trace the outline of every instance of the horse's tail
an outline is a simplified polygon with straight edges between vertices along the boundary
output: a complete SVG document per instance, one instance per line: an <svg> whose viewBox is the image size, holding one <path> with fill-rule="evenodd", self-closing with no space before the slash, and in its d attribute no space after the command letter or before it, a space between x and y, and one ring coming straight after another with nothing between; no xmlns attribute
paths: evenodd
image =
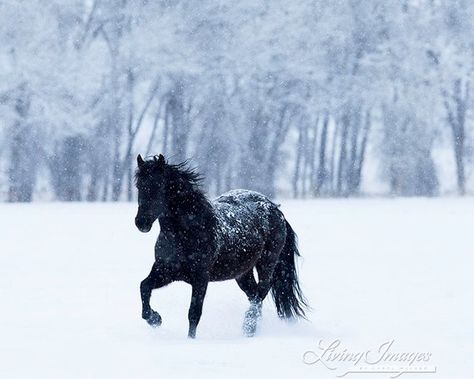
<svg viewBox="0 0 474 379"><path fill-rule="evenodd" d="M286 241L273 275L273 282L271 291L277 310L279 318L292 319L297 317L301 317L305 318L305 309L308 309L309 307L300 287L298 279L295 261L296 257L300 256L297 245L297 238L295 233L289 223L285 219L287 232Z"/></svg>

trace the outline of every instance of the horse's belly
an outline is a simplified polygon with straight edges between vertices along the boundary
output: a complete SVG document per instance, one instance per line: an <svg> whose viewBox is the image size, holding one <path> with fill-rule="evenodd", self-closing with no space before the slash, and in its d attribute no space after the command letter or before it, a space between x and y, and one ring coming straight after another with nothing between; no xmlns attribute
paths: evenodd
<svg viewBox="0 0 474 379"><path fill-rule="evenodd" d="M234 279L240 276L253 268L260 257L262 249L255 250L239 249L240 250L223 251L218 257L211 268L210 273L210 281L220 281Z"/></svg>

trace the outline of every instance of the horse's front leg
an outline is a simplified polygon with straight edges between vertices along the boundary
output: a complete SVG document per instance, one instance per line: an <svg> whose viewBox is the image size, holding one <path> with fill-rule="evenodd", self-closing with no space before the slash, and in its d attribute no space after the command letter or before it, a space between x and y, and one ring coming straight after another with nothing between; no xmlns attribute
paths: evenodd
<svg viewBox="0 0 474 379"><path fill-rule="evenodd" d="M163 287L167 285L172 282L171 274L170 276L166 269L160 269L159 265L155 262L150 273L141 283L140 288L142 304L142 318L146 320L151 326L156 327L160 326L162 322L162 319L159 313L153 310L150 305L150 301L152 290Z"/></svg>
<svg viewBox="0 0 474 379"><path fill-rule="evenodd" d="M209 279L208 277L200 277L192 281L192 297L188 315L189 324L189 328L188 337L195 338L197 326L200 320L202 312L203 303L207 289L208 285Z"/></svg>

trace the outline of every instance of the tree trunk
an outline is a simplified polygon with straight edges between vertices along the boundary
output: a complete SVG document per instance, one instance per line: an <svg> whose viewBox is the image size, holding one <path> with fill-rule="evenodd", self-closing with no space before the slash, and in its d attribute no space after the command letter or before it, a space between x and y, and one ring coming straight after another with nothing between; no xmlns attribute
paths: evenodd
<svg viewBox="0 0 474 379"><path fill-rule="evenodd" d="M19 93L16 99L15 107L17 119L11 133L12 137L10 148L10 159L8 171L9 188L8 191L8 201L13 202L31 202L33 197L34 188L36 183L36 174L38 154L36 147L34 144L36 139L31 132L32 128L27 124L27 120L30 107L30 98L26 84L22 84L19 88Z"/></svg>
<svg viewBox="0 0 474 379"><path fill-rule="evenodd" d="M296 156L294 173L293 178L293 197L296 198L298 197L298 185L300 178L300 174L301 164L303 149L303 127L300 123L298 126L298 141L296 147Z"/></svg>
<svg viewBox="0 0 474 379"><path fill-rule="evenodd" d="M319 154L319 161L317 174L317 178L315 192L315 196L321 196L321 192L324 187L327 177L326 159L327 139L328 130L329 116L325 115L322 128L320 145Z"/></svg>
<svg viewBox="0 0 474 379"><path fill-rule="evenodd" d="M466 83L463 90L461 79L457 79L453 84L452 104L449 100L447 95L445 92L445 104L448 115L448 121L451 128L453 141L453 147L456 165L456 173L458 193L461 195L465 195L465 165L464 161L465 153L465 122L467 106L469 99L469 82Z"/></svg>
<svg viewBox="0 0 474 379"><path fill-rule="evenodd" d="M347 161L346 163L347 149L347 140L350 120L347 114L343 116L342 123L342 129L340 147L339 162L337 174L337 192L338 196L343 195L345 190L343 181L345 176L347 172L346 167Z"/></svg>

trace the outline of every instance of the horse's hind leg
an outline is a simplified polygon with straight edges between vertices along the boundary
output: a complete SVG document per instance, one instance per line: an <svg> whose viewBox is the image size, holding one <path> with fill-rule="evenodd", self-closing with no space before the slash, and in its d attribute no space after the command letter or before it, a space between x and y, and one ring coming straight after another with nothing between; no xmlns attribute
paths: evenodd
<svg viewBox="0 0 474 379"><path fill-rule="evenodd" d="M157 327L161 325L162 321L160 314L152 309L150 305L150 301L152 290L163 287L167 285L172 282L171 275L165 270L161 270L158 266L155 262L150 273L141 283L140 288L142 304L142 318L146 320L151 326Z"/></svg>
<svg viewBox="0 0 474 379"><path fill-rule="evenodd" d="M286 239L286 227L278 213L273 215L273 226L263 253L256 265L259 281L257 287L257 293L256 298L258 302L262 302L267 295L273 284L273 273L279 261L281 253L285 245Z"/></svg>
<svg viewBox="0 0 474 379"><path fill-rule="evenodd" d="M244 325L244 331L247 336L253 336L256 332L258 322L261 317L261 310L263 301L272 287L273 281L273 273L278 262L281 251L284 245L284 241L278 233L273 240L269 243L265 252L263 253L256 266L259 280L255 290L255 295L251 301L251 305L245 316Z"/></svg>
<svg viewBox="0 0 474 379"><path fill-rule="evenodd" d="M258 319L261 315L261 303L257 302L257 290L258 286L255 280L254 274L252 269L238 278L236 280L240 288L244 291L248 298L250 302L250 306L248 310L245 314L243 325L243 329L244 333L248 336L253 336L255 333Z"/></svg>
<svg viewBox="0 0 474 379"><path fill-rule="evenodd" d="M245 315L243 329L245 334L250 337L255 335L258 322L261 316L262 303L269 291L272 285L272 277L273 271L276 265L276 262L264 260L264 263L260 262L257 265L257 269L259 280L252 291L253 293L252 297L249 296L250 306Z"/></svg>
<svg viewBox="0 0 474 379"><path fill-rule="evenodd" d="M253 269L252 269L236 279L236 281L239 286L242 290L247 296L249 300L249 301L253 301L255 299L257 292L257 284L253 273Z"/></svg>
<svg viewBox="0 0 474 379"><path fill-rule="evenodd" d="M257 265L257 269L259 280L257 287L257 293L256 298L258 302L262 302L266 297L271 288L273 281L273 273L277 263L277 260L273 261L261 263L260 261Z"/></svg>
<svg viewBox="0 0 474 379"><path fill-rule="evenodd" d="M247 336L251 336L255 334L257 321L261 314L261 305L257 303L256 299L257 293L257 285L252 269L238 278L236 280L240 288L244 291L248 298L250 302L250 308L245 314L243 325L243 331Z"/></svg>

